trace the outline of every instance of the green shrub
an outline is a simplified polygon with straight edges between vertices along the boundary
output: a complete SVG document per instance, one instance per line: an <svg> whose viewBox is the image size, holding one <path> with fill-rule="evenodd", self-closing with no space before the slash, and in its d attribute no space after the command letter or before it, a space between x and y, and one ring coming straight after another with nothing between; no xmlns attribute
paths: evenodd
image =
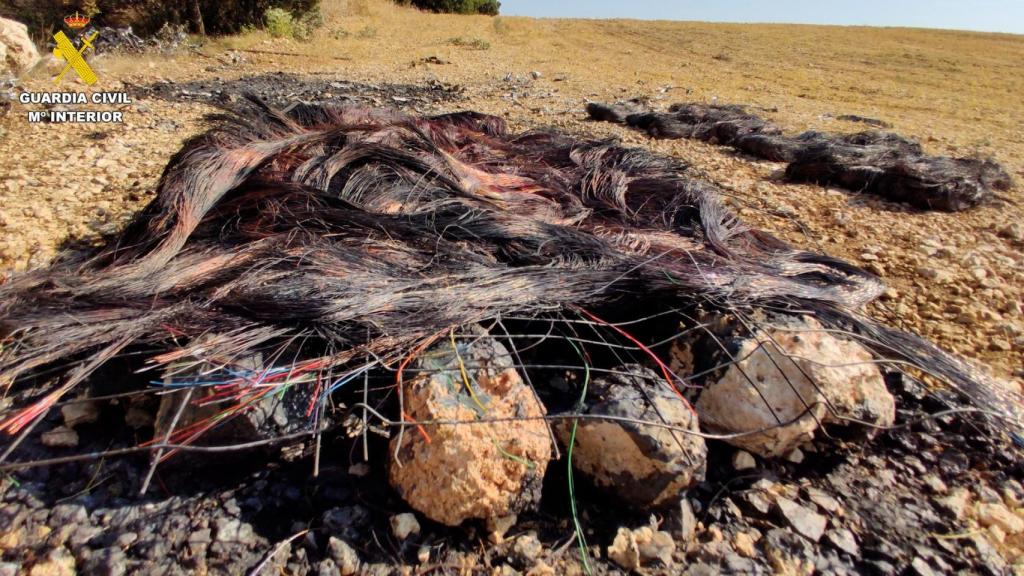
<svg viewBox="0 0 1024 576"><path fill-rule="evenodd" d="M264 24L267 10L275 8L288 12L292 17L293 21L300 21L308 15L316 15L319 11L319 0L229 0L225 1L209 0L200 0L207 33L234 33L247 24L253 24L259 26ZM130 0L119 0L126 2Z"/></svg>
<svg viewBox="0 0 1024 576"><path fill-rule="evenodd" d="M424 10L442 13L475 14L498 15L500 8L500 2L497 0L397 0L398 3L405 5L411 5Z"/></svg>
<svg viewBox="0 0 1024 576"><path fill-rule="evenodd" d="M313 32L324 25L324 19L318 7L305 13L298 19L294 21L293 37L298 40L303 41L307 41L312 40Z"/></svg>
<svg viewBox="0 0 1024 576"><path fill-rule="evenodd" d="M454 37L447 40L450 45L461 47L474 50L488 50L491 46L489 42L481 39L461 37Z"/></svg>
<svg viewBox="0 0 1024 576"><path fill-rule="evenodd" d="M296 23L292 16L288 11L278 8L270 8L265 13L265 23L267 31L272 37L279 38L294 37L296 29Z"/></svg>
<svg viewBox="0 0 1024 576"><path fill-rule="evenodd" d="M296 18L289 12L280 8L270 8L265 13L265 25L268 32L274 38L292 38L302 41L307 41L311 39L315 29L323 25L323 18L318 8L306 13L301 18Z"/></svg>
<svg viewBox="0 0 1024 576"><path fill-rule="evenodd" d="M360 39L374 39L377 35L377 29L371 26L366 26L357 33L356 37Z"/></svg>
<svg viewBox="0 0 1024 576"><path fill-rule="evenodd" d="M312 40L313 29L307 24L299 20L295 22L293 30L293 38L299 41L306 42Z"/></svg>

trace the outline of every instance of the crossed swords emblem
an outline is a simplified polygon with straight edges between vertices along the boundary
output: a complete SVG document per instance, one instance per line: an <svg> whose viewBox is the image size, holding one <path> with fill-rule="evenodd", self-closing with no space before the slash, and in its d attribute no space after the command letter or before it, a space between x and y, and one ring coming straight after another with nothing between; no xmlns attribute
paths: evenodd
<svg viewBox="0 0 1024 576"><path fill-rule="evenodd" d="M93 48L92 43L99 34L95 31L88 37L83 37L81 49L77 49L63 31L59 31L53 36L58 46L52 50L55 57L62 58L67 62L60 74L55 77L55 82L59 82L68 71L73 68L81 79L88 85L94 84L97 80L97 76L82 56L86 49Z"/></svg>

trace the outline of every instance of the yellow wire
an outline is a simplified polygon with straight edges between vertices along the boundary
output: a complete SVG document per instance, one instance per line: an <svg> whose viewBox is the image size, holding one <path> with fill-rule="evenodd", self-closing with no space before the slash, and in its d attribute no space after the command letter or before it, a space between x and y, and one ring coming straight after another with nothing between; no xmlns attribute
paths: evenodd
<svg viewBox="0 0 1024 576"><path fill-rule="evenodd" d="M464 384L474 402L486 413L486 408L479 400L470 384L467 372L463 361L458 351L454 334L454 327L450 332L450 341L458 361Z"/></svg>
<svg viewBox="0 0 1024 576"><path fill-rule="evenodd" d="M454 334L454 327L450 332L450 341L458 361L464 385L474 402L486 413L487 409L480 401L473 389L470 383L467 371L458 350ZM514 455L502 448L498 440L492 437L492 442L501 455L530 469L535 467L534 463L525 458Z"/></svg>

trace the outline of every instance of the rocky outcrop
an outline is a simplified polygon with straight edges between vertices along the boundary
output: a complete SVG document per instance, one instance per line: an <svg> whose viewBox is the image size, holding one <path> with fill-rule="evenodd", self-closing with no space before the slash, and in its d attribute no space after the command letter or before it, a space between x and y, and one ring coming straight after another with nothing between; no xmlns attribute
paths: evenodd
<svg viewBox="0 0 1024 576"><path fill-rule="evenodd" d="M895 400L885 387L883 378L869 351L859 343L825 332L815 319L804 318L779 327L762 330L735 343L733 357L738 360L729 366L720 378L708 382L695 405L702 423L708 431L729 434L765 430L727 440L731 444L765 457L784 455L813 437L815 430L823 423L834 422L846 425L852 419L879 425L891 425L895 417Z"/></svg>
<svg viewBox="0 0 1024 576"><path fill-rule="evenodd" d="M470 423L425 425L421 431L411 427L391 440L391 451L398 449L398 459L390 464L389 477L391 484L413 508L434 521L453 526L469 519L491 519L505 517L533 506L539 501L543 478L552 454L551 438L546 424L538 418L545 414L544 408L513 367L513 360L504 346L494 340L483 338L473 341L439 344L422 354L417 366L426 372L405 385L405 410L409 419L416 421L444 420ZM472 424L473 420L518 418L534 419Z"/></svg>
<svg viewBox="0 0 1024 576"><path fill-rule="evenodd" d="M704 478L707 450L702 437L659 426L639 424L634 421L646 421L666 424L695 432L699 431L697 416L691 407L670 389L664 377L648 368L636 365L618 367L617 373L597 378L591 383L588 404L583 411L589 414L629 418L631 422L594 419L580 420L577 425L573 455L573 466L597 485L613 491L629 504L642 508L677 502L681 492ZM563 443L568 444L573 422L560 422L557 431Z"/></svg>
<svg viewBox="0 0 1024 576"><path fill-rule="evenodd" d="M35 65L40 59L39 53L30 38L26 25L16 21L0 18L0 74L17 74Z"/></svg>

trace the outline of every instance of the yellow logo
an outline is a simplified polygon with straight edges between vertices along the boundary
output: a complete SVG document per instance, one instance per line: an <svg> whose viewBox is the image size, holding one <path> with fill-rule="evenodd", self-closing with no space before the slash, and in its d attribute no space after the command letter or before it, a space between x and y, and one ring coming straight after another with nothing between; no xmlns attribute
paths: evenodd
<svg viewBox="0 0 1024 576"><path fill-rule="evenodd" d="M95 73L82 56L86 49L93 48L92 43L98 36L98 32L94 32L88 37L82 37L82 49L76 49L69 38L62 31L58 31L54 36L57 46L53 51L55 57L63 59L67 62L62 71L55 78L55 82L59 82L69 69L74 69L84 83L91 85L98 81Z"/></svg>

